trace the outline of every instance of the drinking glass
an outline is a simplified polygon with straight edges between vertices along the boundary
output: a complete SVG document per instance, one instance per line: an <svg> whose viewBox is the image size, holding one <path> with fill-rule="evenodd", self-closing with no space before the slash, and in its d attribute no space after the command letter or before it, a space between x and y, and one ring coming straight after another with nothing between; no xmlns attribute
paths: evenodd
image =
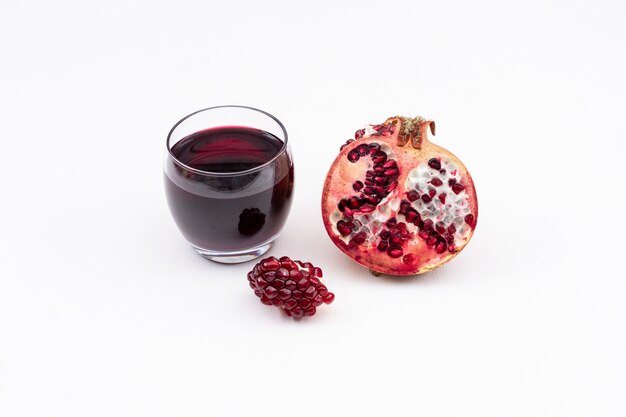
<svg viewBox="0 0 626 417"><path fill-rule="evenodd" d="M237 263L252 260L267 252L285 224L291 207L294 183L294 167L286 129L278 119L265 111L246 106L228 105L208 108L194 112L176 123L169 133L164 165L165 190L169 207L174 220L183 236L200 255L213 261L224 263Z"/></svg>

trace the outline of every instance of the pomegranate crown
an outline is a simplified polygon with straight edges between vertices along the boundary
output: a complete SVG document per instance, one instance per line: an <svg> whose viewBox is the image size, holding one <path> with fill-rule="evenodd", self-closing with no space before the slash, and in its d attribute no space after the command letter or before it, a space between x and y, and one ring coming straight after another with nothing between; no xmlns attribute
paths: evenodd
<svg viewBox="0 0 626 417"><path fill-rule="evenodd" d="M416 149L421 149L422 143L425 138L427 141L427 129L430 128L431 134L435 136L435 121L427 120L420 116L417 116L413 118L401 116L397 116L389 119L384 123L395 125L400 121L401 127L398 137L397 146L403 147L410 142L412 147Z"/></svg>

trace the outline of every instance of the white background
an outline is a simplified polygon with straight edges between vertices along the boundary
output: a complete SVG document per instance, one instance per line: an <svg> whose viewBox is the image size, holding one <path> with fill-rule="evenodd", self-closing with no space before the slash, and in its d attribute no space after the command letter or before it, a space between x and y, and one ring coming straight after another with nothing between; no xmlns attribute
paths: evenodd
<svg viewBox="0 0 626 417"><path fill-rule="evenodd" d="M623 173L626 105L626 7L622 1L321 2L237 1L160 2L156 1L0 1L0 416L353 416L626 416L626 282L621 264L626 214ZM286 124L296 160L296 199L285 231L269 254L307 260L322 267L336 301L311 319L295 322L256 300L244 277L253 264L223 267L200 258L185 243L170 217L164 198L161 169L166 133L179 118L199 108L228 103L252 105L270 111ZM470 169L478 190L480 214L475 238L453 262L427 275L405 279L373 276L343 255L326 237L318 204L325 174L341 144L367 122L378 123L395 114L427 116L437 121L437 142L456 153Z"/></svg>

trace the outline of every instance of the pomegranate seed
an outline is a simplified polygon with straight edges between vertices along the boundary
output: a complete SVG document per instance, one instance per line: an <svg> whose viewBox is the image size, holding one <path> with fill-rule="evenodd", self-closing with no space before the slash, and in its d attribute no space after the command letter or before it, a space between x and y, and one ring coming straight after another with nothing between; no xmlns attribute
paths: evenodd
<svg viewBox="0 0 626 417"><path fill-rule="evenodd" d="M443 181L441 179L437 178L433 178L430 182L433 186L438 187L442 185L443 185Z"/></svg>
<svg viewBox="0 0 626 417"><path fill-rule="evenodd" d="M408 254L404 256L403 257L403 262L405 263L409 263L409 264L414 262L415 260L415 256L412 254Z"/></svg>
<svg viewBox="0 0 626 417"><path fill-rule="evenodd" d="M433 224L434 226L433 220L429 219L427 219L424 223L424 229L431 231L433 230Z"/></svg>
<svg viewBox="0 0 626 417"><path fill-rule="evenodd" d="M274 258L272 257L273 258L268 258L264 260L260 263L260 268L265 271L274 271L280 268L280 262Z"/></svg>
<svg viewBox="0 0 626 417"><path fill-rule="evenodd" d="M302 291L306 290L309 286L309 282L307 278L303 278L299 280L297 284L298 286L298 290Z"/></svg>
<svg viewBox="0 0 626 417"><path fill-rule="evenodd" d="M338 203L338 207L339 211L343 212L345 208L348 204L348 203L347 199L343 199Z"/></svg>
<svg viewBox="0 0 626 417"><path fill-rule="evenodd" d="M469 225L473 227L475 222L475 219L473 214L469 214L465 216L465 222Z"/></svg>
<svg viewBox="0 0 626 417"><path fill-rule="evenodd" d="M448 181L449 186L451 186L457 182L456 179L452 178Z"/></svg>
<svg viewBox="0 0 626 417"><path fill-rule="evenodd" d="M360 191L363 187L364 186L363 182L359 181L355 181L353 184L353 189L356 191Z"/></svg>
<svg viewBox="0 0 626 417"><path fill-rule="evenodd" d="M441 165L439 160L436 158L432 158L428 161L428 165L433 169L437 170L441 169Z"/></svg>
<svg viewBox="0 0 626 417"><path fill-rule="evenodd" d="M448 231L450 234L454 234L456 231L456 226L455 228L454 224L450 224L452 225L448 226Z"/></svg>
<svg viewBox="0 0 626 417"><path fill-rule="evenodd" d="M391 217L391 218L387 220L386 225L388 228L392 228L396 226L397 222L396 218L395 217ZM382 236L382 233L381 234Z"/></svg>
<svg viewBox="0 0 626 417"><path fill-rule="evenodd" d="M388 246L388 242L384 241L380 241L377 247L378 250L382 252L383 252L387 251L389 244Z"/></svg>
<svg viewBox="0 0 626 417"><path fill-rule="evenodd" d="M417 211L415 209L411 208L409 210L408 208L406 215L406 221L412 223L418 215Z"/></svg>
<svg viewBox="0 0 626 417"><path fill-rule="evenodd" d="M360 207L360 203L358 198L354 196L352 197L351 197L348 203L349 203L349 207L353 209L356 209Z"/></svg>
<svg viewBox="0 0 626 417"><path fill-rule="evenodd" d="M329 291L323 298L324 303L329 304L330 304L334 301L335 297L334 293L330 293Z"/></svg>
<svg viewBox="0 0 626 417"><path fill-rule="evenodd" d="M296 264L291 260L288 258L284 257L280 259L281 266L291 271L293 273L295 269L295 272L299 273L299 270Z"/></svg>
<svg viewBox="0 0 626 417"><path fill-rule="evenodd" d="M375 183L382 184L384 184L386 182L386 178L382 176L375 176L374 179Z"/></svg>
<svg viewBox="0 0 626 417"><path fill-rule="evenodd" d="M369 144L369 154L372 155L376 154L380 149L380 144L376 143L373 143Z"/></svg>
<svg viewBox="0 0 626 417"><path fill-rule="evenodd" d="M364 156L368 154L369 152L369 146L366 144L360 144L356 149L356 150L360 156Z"/></svg>
<svg viewBox="0 0 626 417"><path fill-rule="evenodd" d="M368 196L364 199L368 202L374 205L377 205L382 199L382 198L376 195L370 195L372 196Z"/></svg>
<svg viewBox="0 0 626 417"><path fill-rule="evenodd" d="M264 288L264 293L267 297L270 300L278 296L278 290L272 286L268 286Z"/></svg>
<svg viewBox="0 0 626 417"><path fill-rule="evenodd" d="M393 182L387 186L387 191L389 192L393 191L397 187L398 183L399 182L395 181Z"/></svg>
<svg viewBox="0 0 626 417"><path fill-rule="evenodd" d="M447 248L446 243L445 241L440 241L436 246L435 251L437 252L435 253L441 254L445 252Z"/></svg>
<svg viewBox="0 0 626 417"><path fill-rule="evenodd" d="M257 285L259 289L261 289L268 285L268 281L261 277L257 279Z"/></svg>
<svg viewBox="0 0 626 417"><path fill-rule="evenodd" d="M455 194L458 194L466 188L461 184L460 183L456 183L451 186L452 190Z"/></svg>
<svg viewBox="0 0 626 417"><path fill-rule="evenodd" d="M456 250L456 246L453 244L452 244L448 246L448 250L451 252L454 252Z"/></svg>
<svg viewBox="0 0 626 417"><path fill-rule="evenodd" d="M349 244L353 246L357 246L363 244L366 240L367 235L363 232L360 232L351 238Z"/></svg>
<svg viewBox="0 0 626 417"><path fill-rule="evenodd" d="M388 230L384 230L380 233L379 237L380 235L381 240L388 240L391 234L390 233Z"/></svg>
<svg viewBox="0 0 626 417"><path fill-rule="evenodd" d="M433 198L436 194L436 190L432 189L429 189L428 193L431 198Z"/></svg>
<svg viewBox="0 0 626 417"><path fill-rule="evenodd" d="M305 293L305 297L309 299L310 299L314 298L317 294L317 291L315 287L314 286L310 286L304 291Z"/></svg>
<svg viewBox="0 0 626 417"><path fill-rule="evenodd" d="M359 139L363 137L365 133L365 129L360 129L355 132L355 139Z"/></svg>
<svg viewBox="0 0 626 417"><path fill-rule="evenodd" d="M440 193L438 197L442 204L445 204L446 198L446 194L444 193Z"/></svg>
<svg viewBox="0 0 626 417"><path fill-rule="evenodd" d="M383 164L383 168L387 169L390 168L396 168L397 166L397 162L394 160L390 160Z"/></svg>
<svg viewBox="0 0 626 417"><path fill-rule="evenodd" d="M342 236L348 236L352 231L352 226L349 226L348 223L340 219L337 223L337 228L339 232Z"/></svg>
<svg viewBox="0 0 626 417"><path fill-rule="evenodd" d="M392 245L400 245L404 242L403 241L402 237L398 236L391 236L389 240L389 244Z"/></svg>
<svg viewBox="0 0 626 417"><path fill-rule="evenodd" d="M442 169L439 171L441 175L444 175L448 172L444 169Z"/></svg>
<svg viewBox="0 0 626 417"><path fill-rule="evenodd" d="M444 223L442 222L437 222L435 226L435 229L441 234L445 233L446 232L446 228Z"/></svg>
<svg viewBox="0 0 626 417"><path fill-rule="evenodd" d="M431 197L427 194L423 194L422 196L422 200L426 203L430 203L431 201Z"/></svg>
<svg viewBox="0 0 626 417"><path fill-rule="evenodd" d="M407 196L408 200L411 202L418 200L420 197L419 193L417 191L413 190L409 192L408 191Z"/></svg>
<svg viewBox="0 0 626 417"><path fill-rule="evenodd" d="M364 182L366 186L370 186L374 185L374 181L373 180L368 178Z"/></svg>
<svg viewBox="0 0 626 417"><path fill-rule="evenodd" d="M388 249L387 253L390 257L395 258L397 258L403 255L403 251L401 247L396 246L392 246Z"/></svg>
<svg viewBox="0 0 626 417"><path fill-rule="evenodd" d="M385 176L394 176L399 175L399 170L396 168L392 168L385 170L384 173Z"/></svg>
<svg viewBox="0 0 626 417"><path fill-rule="evenodd" d="M327 287L320 282L320 283L318 286L318 294L322 296L323 298L328 292L328 291Z"/></svg>
<svg viewBox="0 0 626 417"><path fill-rule="evenodd" d="M374 194L374 191L372 187L365 187L363 191L363 194L367 195L371 195Z"/></svg>
<svg viewBox="0 0 626 417"><path fill-rule="evenodd" d="M291 296L291 290L284 288L280 290L279 291L278 295L280 299L285 300L289 299Z"/></svg>
<svg viewBox="0 0 626 417"><path fill-rule="evenodd" d="M363 213L368 213L373 212L376 208L377 207L370 204L365 204L360 207L360 211Z"/></svg>
<svg viewBox="0 0 626 417"><path fill-rule="evenodd" d="M433 234L431 234L426 240L426 244L429 246L434 246L437 242L438 240L437 235Z"/></svg>
<svg viewBox="0 0 626 417"><path fill-rule="evenodd" d="M385 191L382 195L373 195L366 198L368 202L374 205L378 205L387 194Z"/></svg>
<svg viewBox="0 0 626 417"><path fill-rule="evenodd" d="M430 236L430 232L429 232L426 230L421 230L418 234L419 237L425 240Z"/></svg>
<svg viewBox="0 0 626 417"><path fill-rule="evenodd" d="M372 158L372 162L377 165L382 164L384 164L387 159L387 154L381 151L374 154Z"/></svg>
<svg viewBox="0 0 626 417"><path fill-rule="evenodd" d="M400 205L399 215L400 214L401 214L405 215L410 206L410 203L407 201L402 201Z"/></svg>
<svg viewBox="0 0 626 417"><path fill-rule="evenodd" d="M381 196L385 195L385 191L383 187L381 186L376 186L375 185L374 190L376 194Z"/></svg>

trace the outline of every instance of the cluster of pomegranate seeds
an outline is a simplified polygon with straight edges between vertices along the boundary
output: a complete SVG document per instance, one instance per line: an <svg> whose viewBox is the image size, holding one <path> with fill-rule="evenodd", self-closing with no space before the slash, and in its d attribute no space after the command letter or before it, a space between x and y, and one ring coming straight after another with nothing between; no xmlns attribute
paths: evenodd
<svg viewBox="0 0 626 417"><path fill-rule="evenodd" d="M265 223L266 215L257 208L245 208L239 216L239 220L238 227L239 233L245 236L250 236L255 234L262 228Z"/></svg>
<svg viewBox="0 0 626 417"><path fill-rule="evenodd" d="M464 218L459 216L466 203L460 194L465 190L465 186L453 176L458 175L455 164L447 164L438 158L430 158L427 163L428 167L420 171L420 167L414 177L418 178L416 185L419 189L412 190L406 193L406 199L401 202L399 214L404 215L407 222L415 225L419 228L418 236L425 241L426 245L433 248L439 255L447 250L453 253L456 249L455 234L459 226L465 221L470 227L474 226L474 214L467 214ZM446 204L448 195L452 196L453 204ZM417 212L416 207L422 212L423 217ZM424 220L423 216L430 217Z"/></svg>
<svg viewBox="0 0 626 417"><path fill-rule="evenodd" d="M278 259L271 257L261 260L247 275L250 287L254 290L255 295L260 298L263 304L276 306L282 308L287 315L296 318L307 316L313 316L320 305L332 303L335 297L320 280L323 274L321 269L307 262L295 261L285 256Z"/></svg>
<svg viewBox="0 0 626 417"><path fill-rule="evenodd" d="M396 161L388 158L387 153L383 151L378 143L362 143L347 154L348 162L355 163L364 158L371 159L372 167L366 173L363 181L357 180L353 183L352 188L359 195L353 195L340 200L337 207L344 217L336 222L336 226L340 234L345 237L357 230L353 217L355 213L372 213L378 204L394 190L398 187L398 179L400 171ZM361 245L366 241L367 237L364 233L358 233L349 240L349 246ZM394 126L377 125L373 127L379 135L391 135ZM361 131L357 131L355 136L358 140L362 135ZM346 145L353 142L351 138Z"/></svg>
<svg viewBox="0 0 626 417"><path fill-rule="evenodd" d="M400 222L398 223L395 217L391 217L385 224L386 229L380 232L379 236L380 240L377 246L377 249L382 252L386 252L391 258L397 258L403 255L403 246L411 236L411 234L407 229L406 223Z"/></svg>

